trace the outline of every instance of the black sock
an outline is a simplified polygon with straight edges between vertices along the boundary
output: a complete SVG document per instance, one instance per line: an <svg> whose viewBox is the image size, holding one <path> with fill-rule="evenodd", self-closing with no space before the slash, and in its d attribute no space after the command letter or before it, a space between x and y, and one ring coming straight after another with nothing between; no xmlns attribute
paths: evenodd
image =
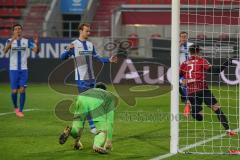
<svg viewBox="0 0 240 160"><path fill-rule="evenodd" d="M229 128L229 126L227 118L220 108L216 110L215 113L216 113L219 120L225 129L226 130L230 129Z"/></svg>
<svg viewBox="0 0 240 160"><path fill-rule="evenodd" d="M198 121L202 121L203 120L203 116L201 114L197 113L192 113L192 117Z"/></svg>

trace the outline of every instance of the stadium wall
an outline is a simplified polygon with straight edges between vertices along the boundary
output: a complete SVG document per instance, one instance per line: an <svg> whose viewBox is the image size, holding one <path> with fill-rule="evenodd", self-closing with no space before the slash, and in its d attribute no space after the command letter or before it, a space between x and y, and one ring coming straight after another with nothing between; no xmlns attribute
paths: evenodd
<svg viewBox="0 0 240 160"><path fill-rule="evenodd" d="M107 83L123 83L154 84L168 84L169 77L167 74L169 70L170 64L170 40L162 39L152 41L152 47L153 58L142 58L138 57L132 58L127 58L126 55L121 55L118 64L102 64L98 62L94 62L94 69L96 74L97 80ZM63 53L64 47L72 40L66 39L41 39L41 47L42 49L38 56L33 53L29 53L28 65L29 69L29 82L47 83L49 78L55 78L56 83L65 83L66 80L74 84L74 73L73 75L74 65L73 67L74 62L70 60L68 61L62 61L59 59L60 53ZM200 43L204 48L206 54L205 56L209 58L211 64L218 65L225 61L227 57L224 57L224 48L228 56L231 50L233 55L238 51L238 46L234 45L237 43L229 43L226 49L223 44L220 44L218 48L215 47L217 42L203 45L205 44L200 42ZM6 39L0 39L0 82L9 82L8 69L9 58L4 56L3 49ZM228 80L232 80L236 79L235 72L237 68L239 70L240 65L236 64L227 71L231 75L226 76ZM222 79L219 75L208 76L212 78L212 82L217 84L224 81ZM209 54L211 53L206 51L212 51L212 49L216 49L215 53L219 53L216 51L222 51L223 57L217 57L217 55ZM51 73L56 74L52 77ZM238 40L234 39L233 42ZM149 72L149 75L145 75ZM159 76L161 77L159 80Z"/></svg>

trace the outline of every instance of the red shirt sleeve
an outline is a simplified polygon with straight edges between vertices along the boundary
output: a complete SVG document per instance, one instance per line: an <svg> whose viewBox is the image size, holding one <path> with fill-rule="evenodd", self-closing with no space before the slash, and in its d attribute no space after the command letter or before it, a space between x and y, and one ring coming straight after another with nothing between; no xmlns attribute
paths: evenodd
<svg viewBox="0 0 240 160"><path fill-rule="evenodd" d="M202 60L202 63L204 70L208 70L210 68L210 64L204 57Z"/></svg>

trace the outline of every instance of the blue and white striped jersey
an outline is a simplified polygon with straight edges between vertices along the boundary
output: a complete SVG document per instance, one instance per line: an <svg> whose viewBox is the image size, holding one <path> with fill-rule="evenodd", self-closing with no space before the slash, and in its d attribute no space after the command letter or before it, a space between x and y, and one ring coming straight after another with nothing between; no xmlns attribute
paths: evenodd
<svg viewBox="0 0 240 160"><path fill-rule="evenodd" d="M70 51L65 50L64 53L61 54L61 59L66 59L70 57L73 57L75 62L75 80L86 80L95 79L94 75L93 66L93 58L94 58L101 62L105 63L109 62L109 58L101 58L96 52L93 44L89 41L81 41L78 39L77 39L70 44L74 44L74 48L69 50Z"/></svg>
<svg viewBox="0 0 240 160"><path fill-rule="evenodd" d="M184 61L188 60L189 56L190 58L189 47L194 43L188 42L180 46L180 63L181 65Z"/></svg>
<svg viewBox="0 0 240 160"><path fill-rule="evenodd" d="M12 70L27 70L27 59L29 55L29 48L31 49L35 47L35 44L31 41L25 38L22 38L18 40L15 40L12 42L9 55L10 61L9 69ZM6 45L11 41L11 38L7 40Z"/></svg>

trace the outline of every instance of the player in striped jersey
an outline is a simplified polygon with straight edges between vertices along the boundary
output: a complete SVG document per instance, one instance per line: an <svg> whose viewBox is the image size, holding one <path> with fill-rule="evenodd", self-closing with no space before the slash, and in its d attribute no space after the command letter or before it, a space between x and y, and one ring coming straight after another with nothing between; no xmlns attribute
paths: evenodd
<svg viewBox="0 0 240 160"><path fill-rule="evenodd" d="M184 31L182 31L182 33L181 31L179 35L180 41L180 54L179 58L180 56L179 62L180 60L180 65L184 62L188 60L190 56L189 49L189 47L194 43L189 42L188 39L188 33ZM182 101L186 102L185 103L184 112L184 116L188 117L188 116L190 113L190 108L191 106L189 100L187 98L187 90L185 86L181 85L181 83L180 83L179 88L179 93L180 91ZM184 79L183 78L183 77L180 77L180 82Z"/></svg>
<svg viewBox="0 0 240 160"><path fill-rule="evenodd" d="M78 38L72 42L71 43L61 55L62 60L70 58L74 58L75 64L75 79L78 87L79 93L95 87L96 80L95 80L93 68L93 59L95 59L103 63L110 63L108 62L116 63L117 61L117 56L113 56L109 58L105 58L101 57L97 54L96 50L92 42L88 41L88 38L90 34L90 25L86 23L84 23L79 25L78 30L79 28L79 38ZM91 132L95 133L95 127L91 119L91 117L88 117L88 121L91 129Z"/></svg>
<svg viewBox="0 0 240 160"><path fill-rule="evenodd" d="M16 114L19 118L24 116L23 111L24 106L26 97L26 91L28 75L27 61L28 55L28 49L30 49L36 53L40 51L39 45L38 36L34 36L33 41L30 40L22 37L22 27L20 24L16 24L12 27L13 33L12 38L8 39L5 46L4 50L3 50L5 54L9 53L10 62L9 69L9 73L12 92L11 94L13 105L15 109ZM20 93L20 101L19 108L17 102L18 93Z"/></svg>

